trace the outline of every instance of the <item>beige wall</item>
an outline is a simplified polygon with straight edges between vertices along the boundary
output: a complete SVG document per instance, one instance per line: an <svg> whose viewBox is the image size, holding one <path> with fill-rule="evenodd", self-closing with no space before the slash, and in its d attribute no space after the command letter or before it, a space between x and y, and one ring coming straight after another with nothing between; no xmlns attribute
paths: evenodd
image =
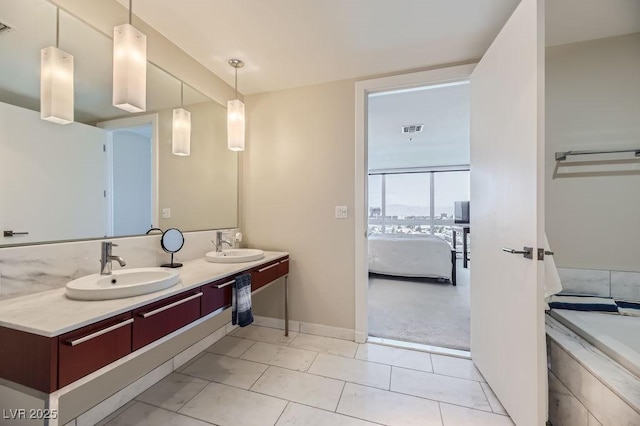
<svg viewBox="0 0 640 426"><path fill-rule="evenodd" d="M594 149L626 147L640 148L640 32L635 34L549 48L547 52L546 91L546 227L549 240L558 266L563 267L640 271L637 241L640 236L640 164L637 162L621 166L621 172L594 174L590 165L571 168L586 173L572 177L554 177L554 152L572 149ZM592 157L572 157L583 161L596 159ZM627 154L625 158L632 158L632 154ZM608 166L602 170L613 170Z"/></svg>
<svg viewBox="0 0 640 426"><path fill-rule="evenodd" d="M245 100L247 113L247 147L242 157L241 228L246 236L245 245L267 249L289 251L291 255L290 274L290 293L291 319L350 329L354 329L354 179L355 81L343 81L333 83L247 96ZM279 302L282 292L270 291L255 295L254 305L257 315L274 309L268 305ZM348 205L350 218L338 220L334 218L335 205Z"/></svg>

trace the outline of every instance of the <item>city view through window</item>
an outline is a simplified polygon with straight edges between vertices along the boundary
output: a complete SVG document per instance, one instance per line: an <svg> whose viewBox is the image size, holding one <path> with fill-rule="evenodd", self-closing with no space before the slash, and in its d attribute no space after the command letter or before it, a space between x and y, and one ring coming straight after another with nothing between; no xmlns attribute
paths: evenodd
<svg viewBox="0 0 640 426"><path fill-rule="evenodd" d="M452 232L451 227L454 223L454 201L468 201L470 197L470 191L469 170L464 171L400 173L388 174L369 174L368 187L369 208L368 213L368 227L370 235L385 234L422 235L429 234L439 236L452 244Z"/></svg>

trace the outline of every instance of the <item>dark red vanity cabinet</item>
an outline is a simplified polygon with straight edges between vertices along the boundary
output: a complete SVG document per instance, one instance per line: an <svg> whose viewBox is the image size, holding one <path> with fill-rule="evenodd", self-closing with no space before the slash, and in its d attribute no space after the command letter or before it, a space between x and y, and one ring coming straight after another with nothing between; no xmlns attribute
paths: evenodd
<svg viewBox="0 0 640 426"><path fill-rule="evenodd" d="M273 281L277 278L277 268L280 261L275 261L262 266L256 268L252 270L251 274L252 274L251 290L254 291Z"/></svg>
<svg viewBox="0 0 640 426"><path fill-rule="evenodd" d="M289 259L288 257L284 259L280 259L276 271L277 269L277 276L278 278L283 276L289 273Z"/></svg>
<svg viewBox="0 0 640 426"><path fill-rule="evenodd" d="M0 327L0 377L49 394L57 389L58 359L58 337L46 337L18 330Z"/></svg>
<svg viewBox="0 0 640 426"><path fill-rule="evenodd" d="M0 378L47 393L51 393L185 326L219 309L228 307L231 303L231 296L234 278L244 273L252 273L252 292L287 274L289 270L288 255L257 267L237 272L234 276L215 281L164 299L54 337L49 337L0 326Z"/></svg>
<svg viewBox="0 0 640 426"><path fill-rule="evenodd" d="M131 341L133 320L130 313L126 313L81 328L59 336L59 352L58 387L63 387L88 374L110 363L127 355L131 352Z"/></svg>
<svg viewBox="0 0 640 426"><path fill-rule="evenodd" d="M232 289L236 278L233 276L204 285L201 289L203 295L201 298L201 316L205 316L221 308L230 306L232 299Z"/></svg>
<svg viewBox="0 0 640 426"><path fill-rule="evenodd" d="M161 338L170 333L200 318L201 297L203 296L203 292L198 288L139 308L133 311L134 324L133 322L132 350L137 350L150 343Z"/></svg>

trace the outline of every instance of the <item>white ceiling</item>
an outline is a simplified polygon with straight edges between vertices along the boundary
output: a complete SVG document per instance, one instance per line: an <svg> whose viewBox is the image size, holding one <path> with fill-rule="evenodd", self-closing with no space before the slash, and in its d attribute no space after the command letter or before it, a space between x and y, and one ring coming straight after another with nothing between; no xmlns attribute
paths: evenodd
<svg viewBox="0 0 640 426"><path fill-rule="evenodd" d="M134 0L133 12L151 25L216 74L233 86L233 69L226 63L229 58L241 58L247 65L238 73L239 91L248 94L401 71L480 58L517 5L519 0L229 0ZM640 31L640 0L548 0L547 5L547 38L555 45ZM129 0L116 0L127 7Z"/></svg>
<svg viewBox="0 0 640 426"><path fill-rule="evenodd" d="M468 165L470 161L470 111L469 84L456 85L374 96L370 96L368 102L368 170L392 169L460 165ZM401 134L402 125L424 124L422 133Z"/></svg>
<svg viewBox="0 0 640 426"><path fill-rule="evenodd" d="M478 58L483 54L517 4L518 0L246 0L239 1L223 0L134 0L133 12L233 86L233 69L226 63L229 58L241 58L247 65L238 72L239 91L248 94L406 70ZM117 0L127 7L129 0Z"/></svg>

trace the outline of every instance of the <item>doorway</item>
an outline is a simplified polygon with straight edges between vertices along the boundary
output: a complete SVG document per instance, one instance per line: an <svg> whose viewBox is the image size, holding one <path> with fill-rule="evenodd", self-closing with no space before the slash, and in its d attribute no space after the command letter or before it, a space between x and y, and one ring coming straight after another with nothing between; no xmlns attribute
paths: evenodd
<svg viewBox="0 0 640 426"><path fill-rule="evenodd" d="M130 118L113 120L97 124L106 130L105 157L106 164L105 189L106 207L107 205L106 224L107 236L139 235L147 232L158 224L157 189L157 116L154 114Z"/></svg>
<svg viewBox="0 0 640 426"><path fill-rule="evenodd" d="M395 172L406 171L393 167L374 169L375 161L369 154L369 126L368 117L369 95L382 93L414 90L421 87L437 87L437 85L448 85L463 84L468 80L474 65L463 65L444 69L440 69L409 74L362 81L356 83L356 200L362 200L355 205L356 253L356 269L355 273L356 281L356 340L361 343L367 341L370 335L369 312L369 252L368 245L369 223L369 178L370 170L377 171ZM442 164L433 164L421 168L415 164L409 164L415 173L433 173L437 169L441 171L448 171ZM429 226L424 225L428 234L435 233L436 227L431 225L435 215L431 211L433 206L429 206ZM431 175L429 175L429 186L431 191ZM423 123L403 123L407 124L425 124Z"/></svg>
<svg viewBox="0 0 640 426"><path fill-rule="evenodd" d="M368 308L369 337L395 340L469 352L470 341L469 264L463 261L461 233L454 230L454 225L469 227L469 218L456 213L456 204L464 203L468 207L470 193L469 82L464 80L372 93L367 97L367 193L368 197L367 214L369 285Z"/></svg>

